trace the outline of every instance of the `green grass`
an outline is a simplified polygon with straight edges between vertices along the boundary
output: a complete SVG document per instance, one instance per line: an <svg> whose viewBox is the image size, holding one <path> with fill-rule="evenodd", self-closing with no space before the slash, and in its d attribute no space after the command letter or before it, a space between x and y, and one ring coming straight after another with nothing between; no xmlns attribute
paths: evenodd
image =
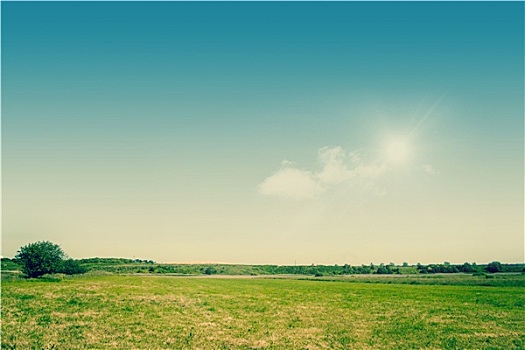
<svg viewBox="0 0 525 350"><path fill-rule="evenodd" d="M359 283L405 284L424 285L436 285L481 286L520 287L525 288L525 274L517 273L508 273L486 274L477 275L457 273L452 274L428 274L406 275L357 275L335 276L325 276L316 278L309 276L288 276L288 278L295 278L311 280L328 281L339 281Z"/></svg>
<svg viewBox="0 0 525 350"><path fill-rule="evenodd" d="M62 280L6 281L2 282L2 349L300 349L525 349L525 295L522 287L508 286L420 285L392 283L368 283L287 279L237 278L193 278L158 276L81 276Z"/></svg>

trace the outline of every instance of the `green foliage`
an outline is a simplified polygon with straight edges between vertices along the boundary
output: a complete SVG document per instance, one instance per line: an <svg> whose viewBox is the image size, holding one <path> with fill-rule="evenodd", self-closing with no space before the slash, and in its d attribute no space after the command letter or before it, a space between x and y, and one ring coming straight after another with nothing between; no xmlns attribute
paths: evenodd
<svg viewBox="0 0 525 350"><path fill-rule="evenodd" d="M103 258L95 257L93 258L80 259L79 262L84 265L113 265L132 264L136 263L137 264L154 264L153 260L132 259L120 258Z"/></svg>
<svg viewBox="0 0 525 350"><path fill-rule="evenodd" d="M407 267L402 266L401 267L397 267L399 274L419 274L419 271L416 266L405 266Z"/></svg>
<svg viewBox="0 0 525 350"><path fill-rule="evenodd" d="M496 261L489 263L486 268L487 271L491 273L502 272L503 270L502 265L500 262Z"/></svg>
<svg viewBox="0 0 525 350"><path fill-rule="evenodd" d="M450 263L446 262L443 264L431 264L426 266L422 266L419 268L421 268L420 272L423 273L456 273L460 272L460 269L455 265L451 265Z"/></svg>
<svg viewBox="0 0 525 350"><path fill-rule="evenodd" d="M15 260L16 259L2 258L1 261L1 270L4 271L19 271L20 269L20 267Z"/></svg>
<svg viewBox="0 0 525 350"><path fill-rule="evenodd" d="M217 273L217 269L215 267L209 266L205 269L204 273L208 275L216 274Z"/></svg>
<svg viewBox="0 0 525 350"><path fill-rule="evenodd" d="M365 275L376 274L383 275L402 274L400 275L447 273L452 274L460 272L471 274L479 271L484 272L487 265L476 265L476 263L465 263L461 265L454 265L449 263L424 265L419 264L415 265L402 264L405 266L397 266L392 263L388 264L352 266L348 264L340 265L265 265L205 264L160 264L150 260L114 258L92 258L78 260L80 265L94 272L104 272L120 274L145 273L156 274L189 275L217 274L222 275L312 275L321 274L325 277L347 275ZM501 264L502 272L512 272L521 273L524 268L525 264Z"/></svg>
<svg viewBox="0 0 525 350"><path fill-rule="evenodd" d="M59 245L46 241L38 241L40 242L31 243L20 248L15 257L16 261L21 267L23 273L25 273L28 277L32 278L41 276L45 274L50 274L60 272L65 254Z"/></svg>
<svg viewBox="0 0 525 350"><path fill-rule="evenodd" d="M384 265L382 263L377 269L376 273L379 274L387 274L388 272Z"/></svg>
<svg viewBox="0 0 525 350"><path fill-rule="evenodd" d="M67 259L62 261L62 265L60 269L60 272L68 275L81 274L86 273L89 269L85 266L81 265L79 261L71 259Z"/></svg>
<svg viewBox="0 0 525 350"><path fill-rule="evenodd" d="M466 262L461 266L460 271L466 273L473 273L477 272L477 267L475 264L471 265L470 263Z"/></svg>
<svg viewBox="0 0 525 350"><path fill-rule="evenodd" d="M384 264L380 264L376 271L376 274L398 274L400 273L400 269L393 264L392 263L390 264L385 266Z"/></svg>
<svg viewBox="0 0 525 350"><path fill-rule="evenodd" d="M2 269L14 271L20 270L28 277L33 278L42 276L46 274L51 274L60 273L70 275L86 273L90 269L78 260L70 259L66 259L66 255L59 245L46 241L32 243L20 248L15 258L11 261L8 259L2 259Z"/></svg>
<svg viewBox="0 0 525 350"><path fill-rule="evenodd" d="M467 262L461 265L453 265L449 263L439 264L422 265L418 263L416 266L420 273L424 274L443 273L456 273L460 272L465 273L472 273L476 274L484 272L489 272L493 273L500 272L517 273L522 271L524 267L524 264L503 264L499 262L495 261L485 265L478 265L475 263L471 264Z"/></svg>

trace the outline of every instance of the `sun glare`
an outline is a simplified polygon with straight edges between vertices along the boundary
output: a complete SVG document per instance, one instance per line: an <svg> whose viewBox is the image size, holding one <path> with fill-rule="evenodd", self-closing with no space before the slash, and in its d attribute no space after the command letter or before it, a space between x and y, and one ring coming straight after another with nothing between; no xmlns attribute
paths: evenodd
<svg viewBox="0 0 525 350"><path fill-rule="evenodd" d="M398 163L407 161L410 155L410 148L408 144L405 140L393 140L388 143L386 149L386 157L389 162Z"/></svg>

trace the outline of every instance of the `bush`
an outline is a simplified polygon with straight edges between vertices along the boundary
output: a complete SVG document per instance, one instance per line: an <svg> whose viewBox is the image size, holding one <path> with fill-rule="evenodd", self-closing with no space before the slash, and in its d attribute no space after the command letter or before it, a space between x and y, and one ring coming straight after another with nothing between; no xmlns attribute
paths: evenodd
<svg viewBox="0 0 525 350"><path fill-rule="evenodd" d="M47 274L52 274L60 271L65 254L59 246L53 243L46 241L38 241L40 242L31 243L20 248L15 257L16 262L20 265L23 272L29 277L38 277Z"/></svg>
<svg viewBox="0 0 525 350"><path fill-rule="evenodd" d="M208 275L216 274L217 272L217 270L213 267L210 266L205 269L204 273Z"/></svg>

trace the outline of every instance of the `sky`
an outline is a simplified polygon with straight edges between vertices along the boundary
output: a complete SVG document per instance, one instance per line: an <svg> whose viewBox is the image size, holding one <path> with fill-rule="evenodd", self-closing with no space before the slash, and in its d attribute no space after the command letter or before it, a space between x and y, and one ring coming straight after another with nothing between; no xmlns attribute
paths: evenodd
<svg viewBox="0 0 525 350"><path fill-rule="evenodd" d="M219 262L257 264L334 264L474 262L524 262L524 2L9 2L2 2L2 256L13 257L21 246L44 239L59 244L71 258L116 257L151 259L160 262Z"/></svg>

